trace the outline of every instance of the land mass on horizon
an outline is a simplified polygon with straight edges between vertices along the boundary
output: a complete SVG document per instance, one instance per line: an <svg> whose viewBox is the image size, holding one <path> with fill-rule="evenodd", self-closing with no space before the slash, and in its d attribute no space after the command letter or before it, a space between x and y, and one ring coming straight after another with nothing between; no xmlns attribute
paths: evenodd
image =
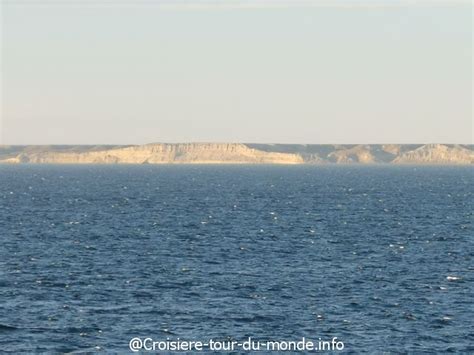
<svg viewBox="0 0 474 355"><path fill-rule="evenodd" d="M232 143L154 143L141 145L0 145L0 163L94 164L378 164L474 164L474 145L452 144L309 144L254 144Z"/></svg>

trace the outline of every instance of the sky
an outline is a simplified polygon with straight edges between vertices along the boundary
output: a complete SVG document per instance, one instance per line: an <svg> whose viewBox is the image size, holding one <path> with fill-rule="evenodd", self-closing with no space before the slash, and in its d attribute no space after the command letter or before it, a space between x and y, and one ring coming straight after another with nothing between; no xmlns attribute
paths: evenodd
<svg viewBox="0 0 474 355"><path fill-rule="evenodd" d="M468 0L186 0L1 0L1 95L0 144L139 144L155 142L230 142L319 144L384 143L473 143L472 88L472 3Z"/></svg>

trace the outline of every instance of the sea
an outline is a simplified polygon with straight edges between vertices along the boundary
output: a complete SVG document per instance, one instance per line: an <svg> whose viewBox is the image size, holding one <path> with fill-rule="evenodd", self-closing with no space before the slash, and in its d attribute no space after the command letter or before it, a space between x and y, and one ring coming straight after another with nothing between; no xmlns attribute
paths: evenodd
<svg viewBox="0 0 474 355"><path fill-rule="evenodd" d="M474 167L394 166L149 165L0 165L0 353L130 353L130 339L138 338L156 342L181 341L264 341L342 341L344 346L342 353L474 353L474 250L473 215ZM241 347L232 353L246 353Z"/></svg>

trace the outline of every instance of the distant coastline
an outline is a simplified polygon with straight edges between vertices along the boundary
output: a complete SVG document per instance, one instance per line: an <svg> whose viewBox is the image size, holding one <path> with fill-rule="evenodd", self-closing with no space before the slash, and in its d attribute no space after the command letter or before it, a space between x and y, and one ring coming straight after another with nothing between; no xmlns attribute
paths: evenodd
<svg viewBox="0 0 474 355"><path fill-rule="evenodd" d="M232 143L154 143L142 145L102 145L98 146L76 145L52 145L48 146L32 145L21 146L9 145L0 145L0 163L20 164L24 163L71 164L447 164L469 165L474 163L474 145L448 144L345 144L341 145L321 144L254 144Z"/></svg>

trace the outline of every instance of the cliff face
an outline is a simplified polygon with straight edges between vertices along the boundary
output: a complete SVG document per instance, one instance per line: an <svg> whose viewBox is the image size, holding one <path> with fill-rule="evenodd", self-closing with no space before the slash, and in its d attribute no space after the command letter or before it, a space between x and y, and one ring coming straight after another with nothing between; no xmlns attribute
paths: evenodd
<svg viewBox="0 0 474 355"><path fill-rule="evenodd" d="M117 164L121 163L130 164L237 164L325 164L329 163L344 164L352 164L357 163L364 164L385 163L408 164L474 164L474 145L445 145L439 144L417 145L306 145L260 144L206 143L189 143L187 144L152 144L132 146L0 146L0 163L41 163L64 164Z"/></svg>
<svg viewBox="0 0 474 355"><path fill-rule="evenodd" d="M329 160L336 163L364 163L364 164L377 162L377 159L373 153L370 145L360 145L347 149L340 149L330 153L328 156Z"/></svg>
<svg viewBox="0 0 474 355"><path fill-rule="evenodd" d="M439 144L428 144L414 150L406 152L395 158L393 162L401 164L420 163L433 163L433 162L441 164L474 164L474 154L473 150L457 145L451 147Z"/></svg>
<svg viewBox="0 0 474 355"><path fill-rule="evenodd" d="M348 164L371 164L382 163L386 164L390 163L405 164L470 164L474 162L474 145L454 145L432 144L423 145L419 144L384 144L348 145L291 145L277 144L273 145L257 144L250 144L251 147L265 151L273 151L297 154L301 155L306 163L320 164L325 163Z"/></svg>
<svg viewBox="0 0 474 355"><path fill-rule="evenodd" d="M3 162L16 163L46 163L71 164L100 163L104 164L111 163L140 164L192 163L196 164L215 163L223 164L227 163L282 164L296 164L303 163L302 157L296 154L292 154L273 152L265 152L250 148L243 144L195 143L197 144L151 144L108 149L90 150L86 149L49 151L45 150L35 152L34 150L22 151L15 156L3 159Z"/></svg>

